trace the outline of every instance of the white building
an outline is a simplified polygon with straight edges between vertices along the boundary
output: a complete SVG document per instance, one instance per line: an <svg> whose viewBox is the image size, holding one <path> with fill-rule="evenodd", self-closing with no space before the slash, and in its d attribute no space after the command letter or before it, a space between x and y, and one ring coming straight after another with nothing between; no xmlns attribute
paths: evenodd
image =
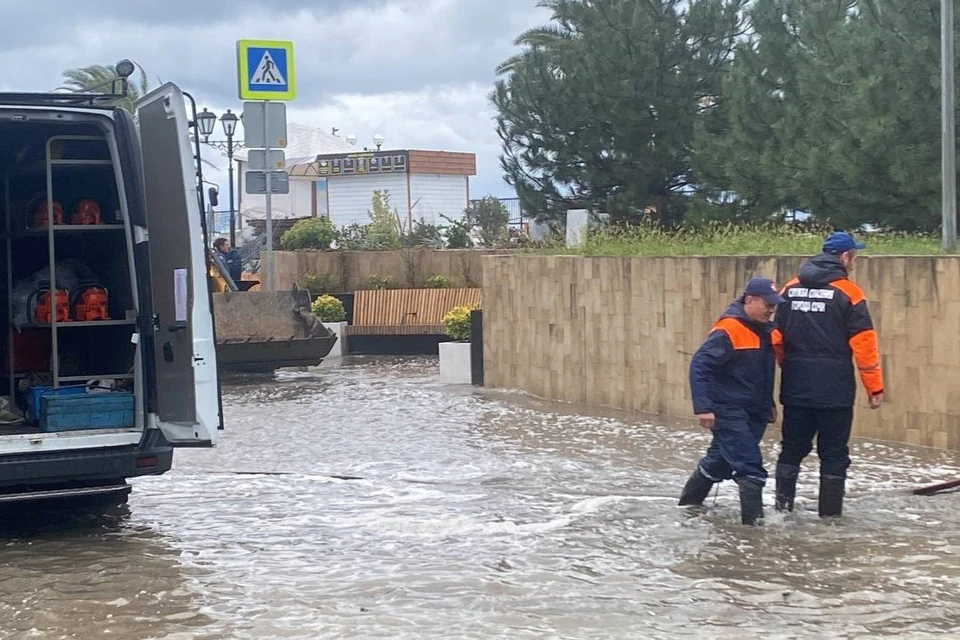
<svg viewBox="0 0 960 640"><path fill-rule="evenodd" d="M389 192L390 207L396 209L405 225L422 220L429 223L443 223L442 215L455 219L461 216L470 199L470 176L476 175L476 158L474 153L410 150L360 150L342 139L324 131L291 124L288 128L288 145L285 150L287 170L290 175L290 195L271 197L271 218L328 217L337 227L368 223L373 193L378 190ZM237 210L241 220L265 218L265 197L246 194L243 177L246 168L246 156L238 153L240 202Z"/></svg>

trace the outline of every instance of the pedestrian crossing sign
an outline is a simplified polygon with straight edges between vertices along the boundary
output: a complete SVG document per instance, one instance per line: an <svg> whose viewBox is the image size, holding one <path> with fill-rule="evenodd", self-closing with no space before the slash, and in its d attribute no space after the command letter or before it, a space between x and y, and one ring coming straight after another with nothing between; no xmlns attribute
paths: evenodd
<svg viewBox="0 0 960 640"><path fill-rule="evenodd" d="M293 54L293 43L289 41L255 40L238 40L237 45L238 79L239 95L241 100L293 100L295 96L295 78Z"/></svg>

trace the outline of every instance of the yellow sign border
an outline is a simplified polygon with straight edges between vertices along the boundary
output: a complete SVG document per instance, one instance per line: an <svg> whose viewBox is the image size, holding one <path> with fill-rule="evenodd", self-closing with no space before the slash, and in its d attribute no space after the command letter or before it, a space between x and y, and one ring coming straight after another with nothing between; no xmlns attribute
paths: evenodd
<svg viewBox="0 0 960 640"><path fill-rule="evenodd" d="M237 41L238 95L241 100L287 101L294 99L296 94L296 80L292 41L260 40L245 39ZM287 67L286 71L287 91L282 92L268 91L256 91L250 89L250 72L247 53L248 49L253 48L283 49L286 53Z"/></svg>

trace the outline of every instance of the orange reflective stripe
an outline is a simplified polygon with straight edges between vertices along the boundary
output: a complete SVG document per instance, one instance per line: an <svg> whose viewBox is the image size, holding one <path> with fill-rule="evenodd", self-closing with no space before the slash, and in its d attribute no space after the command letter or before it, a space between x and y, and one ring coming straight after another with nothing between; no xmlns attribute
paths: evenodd
<svg viewBox="0 0 960 640"><path fill-rule="evenodd" d="M870 329L858 333L850 338L849 342L860 374L861 380L868 393L873 394L883 391L883 383L878 344L878 339L875 330Z"/></svg>
<svg viewBox="0 0 960 640"><path fill-rule="evenodd" d="M847 279L843 278L831 282L830 285L842 292L850 299L852 305L858 304L866 299L864 294L858 285Z"/></svg>
<svg viewBox="0 0 960 640"><path fill-rule="evenodd" d="M785 291L789 288L800 283L799 277L795 277L790 280L781 288L780 293L781 296L784 295Z"/></svg>
<svg viewBox="0 0 960 640"><path fill-rule="evenodd" d="M771 342L778 364L782 365L784 358L784 350L782 334L779 329L773 329L771 333Z"/></svg>
<svg viewBox="0 0 960 640"><path fill-rule="evenodd" d="M713 330L720 330L725 332L729 338L735 350L754 349L760 349L760 339L758 335L734 318L722 318L713 328Z"/></svg>

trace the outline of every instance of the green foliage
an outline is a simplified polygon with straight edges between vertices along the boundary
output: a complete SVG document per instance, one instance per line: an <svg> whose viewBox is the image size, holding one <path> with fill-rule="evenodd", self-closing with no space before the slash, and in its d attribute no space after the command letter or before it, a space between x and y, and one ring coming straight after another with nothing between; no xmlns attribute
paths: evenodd
<svg viewBox="0 0 960 640"><path fill-rule="evenodd" d="M562 221L568 208L608 212L614 221L654 221L666 227L716 220L737 224L783 222L799 212L840 228L857 228L866 224L905 231L934 232L940 224L940 16L935 3L894 0L670 0L585 2L578 0L549 0L542 3L553 12L551 23L520 35L521 52L503 63L491 99L496 109L505 178L514 185L525 209L542 221Z"/></svg>
<svg viewBox="0 0 960 640"><path fill-rule="evenodd" d="M456 341L469 341L471 336L471 310L478 307L473 306L459 306L451 309L443 318L443 322L446 334Z"/></svg>
<svg viewBox="0 0 960 640"><path fill-rule="evenodd" d="M500 77L491 96L503 149L501 163L507 181L515 187L524 207L539 220L562 220L568 208L582 208L606 212L616 219L636 221L653 211L660 221L674 222L684 215L686 199L679 194L693 182L690 164L695 123L709 116L702 104L722 97L722 76L729 64L731 50L743 29L743 8L749 0L609 0L589 3L576 0L548 0L541 4L553 11L551 24L525 32L516 41L525 49L499 66Z"/></svg>
<svg viewBox="0 0 960 640"><path fill-rule="evenodd" d="M329 295L323 295L316 298L312 305L312 312L323 322L343 322L346 318L346 313L342 302L338 299Z"/></svg>
<svg viewBox="0 0 960 640"><path fill-rule="evenodd" d="M402 228L399 221L399 217L396 210L390 210L389 195L388 190L375 190L372 197L372 208L368 212L371 221L367 226L365 237L366 248L391 249L398 249L401 245Z"/></svg>
<svg viewBox="0 0 960 640"><path fill-rule="evenodd" d="M447 249L457 249L468 248L472 246L470 235L470 224L466 218L455 220L441 214L441 217L449 223L445 230L446 242Z"/></svg>
<svg viewBox="0 0 960 640"><path fill-rule="evenodd" d="M465 212L465 218L469 227L479 227L481 245L488 247L494 247L505 243L509 237L508 232L509 212L498 198L491 196L486 196L468 207Z"/></svg>
<svg viewBox="0 0 960 640"><path fill-rule="evenodd" d="M426 282L426 287L434 289L449 288L453 286L451 281L449 279L442 275L437 274L429 277Z"/></svg>
<svg viewBox="0 0 960 640"><path fill-rule="evenodd" d="M308 273L303 276L300 285L309 292L312 298L325 294L333 292L337 289L332 278L327 274L316 274Z"/></svg>
<svg viewBox="0 0 960 640"><path fill-rule="evenodd" d="M392 276L386 275L382 276L377 274L373 274L368 278L367 289L378 290L384 290L394 288L394 280Z"/></svg>
<svg viewBox="0 0 960 640"><path fill-rule="evenodd" d="M798 225L779 223L757 223L740 225L727 222L711 221L698 226L691 225L669 230L653 224L607 228L591 234L585 245L577 248L565 248L562 238L548 246L535 249L536 253L594 256L662 256L683 255L706 256L737 255L782 256L787 255L810 256L820 252L823 240L832 229L813 225ZM858 234L867 244L865 255L894 254L898 255L915 254L935 255L941 253L938 236L897 232Z"/></svg>
<svg viewBox="0 0 960 640"><path fill-rule="evenodd" d="M332 223L326 218L317 217L301 220L294 224L281 238L280 244L283 249L289 251L310 249L317 250L329 249L330 245L336 234Z"/></svg>
<svg viewBox="0 0 960 640"><path fill-rule="evenodd" d="M93 92L108 93L112 92L110 81L120 78L116 72L115 65L92 65L86 67L69 69L63 72L63 79L64 87L74 90L85 90L100 87ZM128 82L127 95L113 101L114 106L121 108L133 114L135 113L138 100L150 90L149 83L144 70L137 65L140 72L139 79L133 78ZM119 82L117 82L116 90L120 89Z"/></svg>
<svg viewBox="0 0 960 640"><path fill-rule="evenodd" d="M714 192L735 192L741 216L759 219L790 209L806 210L819 219L850 228L867 222L907 230L935 230L940 216L939 14L927 3L878 0L837 3L757 0L749 13L755 32L738 47L729 75L722 126L713 131L698 131L698 169Z"/></svg>
<svg viewBox="0 0 960 640"><path fill-rule="evenodd" d="M421 219L414 222L414 228L402 236L402 245L406 247L415 247L431 249L443 249L445 244L442 235L440 227L433 224L427 223Z"/></svg>
<svg viewBox="0 0 960 640"><path fill-rule="evenodd" d="M336 234L335 238L338 248L344 250L363 250L371 248L367 238L369 229L369 225L362 225L358 223L352 223L352 224L336 230Z"/></svg>

